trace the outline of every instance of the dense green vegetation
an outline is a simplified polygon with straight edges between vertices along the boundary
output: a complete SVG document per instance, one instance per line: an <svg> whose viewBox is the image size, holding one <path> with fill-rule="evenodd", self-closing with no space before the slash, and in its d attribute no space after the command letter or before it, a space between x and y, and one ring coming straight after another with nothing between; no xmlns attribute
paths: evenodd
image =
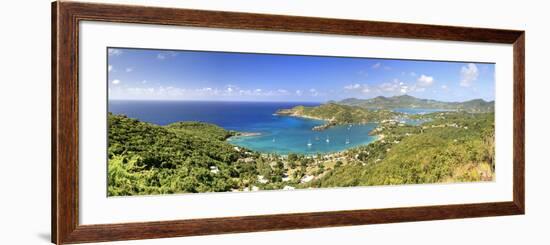
<svg viewBox="0 0 550 245"><path fill-rule="evenodd" d="M401 113L398 113L386 110L370 110L358 107L331 103L313 107L299 106L289 109L282 109L276 112L277 114L282 115L296 116L303 117L326 120L334 124L363 123L376 122L393 118Z"/></svg>
<svg viewBox="0 0 550 245"><path fill-rule="evenodd" d="M119 115L110 114L108 119L109 125L109 195L159 194L164 193L187 192L227 191L233 186L232 177L240 176L238 164L229 165L241 157L241 153L224 140L234 133L210 124L192 122L176 123L163 127L146 123ZM220 170L215 174L211 172L211 167Z"/></svg>
<svg viewBox="0 0 550 245"><path fill-rule="evenodd" d="M407 184L472 181L485 181L494 179L494 113L440 112L413 117L427 121L417 126L405 124L399 121L403 115L381 110L373 111L358 107L333 104L328 104L317 107L298 107L279 112L284 115L301 116L330 119L339 123L360 123L372 121L379 122L377 128L370 133L378 136L379 140L366 145L331 154L306 155L290 154L286 156L259 153L231 145L227 139L239 132L232 132L211 124L195 122L180 122L164 126L160 126L143 122L121 115L108 114L109 134L108 195L113 196L199 192L216 192L348 186Z"/></svg>
<svg viewBox="0 0 550 245"><path fill-rule="evenodd" d="M402 95L400 96L388 97L380 96L369 99L362 99L350 98L337 102L332 102L344 105L355 106L372 109L383 109L406 108L425 108L446 109L461 110L478 113L489 112L494 112L494 101L487 102L481 99L476 99L463 102L445 102L427 99L421 99L406 95Z"/></svg>
<svg viewBox="0 0 550 245"><path fill-rule="evenodd" d="M350 186L367 185L416 184L425 183L475 181L492 180L494 171L494 114L490 113L482 114L460 113L436 113L430 115L434 120L419 126L409 126L396 123L387 123L380 126L377 130L384 138L366 146L361 146L346 152L346 159L351 159L346 167L339 167L324 176L311 182L307 186L312 187Z"/></svg>

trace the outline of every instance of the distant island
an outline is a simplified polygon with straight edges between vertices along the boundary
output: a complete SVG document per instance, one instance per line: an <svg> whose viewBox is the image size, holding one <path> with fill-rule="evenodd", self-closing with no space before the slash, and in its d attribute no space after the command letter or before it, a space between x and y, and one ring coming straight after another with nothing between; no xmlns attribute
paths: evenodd
<svg viewBox="0 0 550 245"><path fill-rule="evenodd" d="M446 109L458 110L475 113L494 112L494 101L486 101L482 99L475 99L463 102L446 102L428 99L422 99L407 95L402 95L400 96L387 97L381 96L369 99L348 98L337 102L333 101L329 101L329 103L333 103L371 109L384 109L407 108L423 108Z"/></svg>
<svg viewBox="0 0 550 245"><path fill-rule="evenodd" d="M338 126L376 123L376 127L369 133L378 137L376 141L337 152L322 154L277 154L254 151L231 143L230 138L236 136L247 137L260 135L255 132L242 132L227 130L216 125L202 122L179 122L161 126L120 115L110 113L108 117L109 133L109 179L108 192L110 196L139 195L196 192L248 191L282 189L385 185L458 182L469 181L489 181L494 179L494 103L479 99L462 102L445 102L417 98L407 95L389 97L380 96L370 99L357 99L353 98L325 103L318 106L296 106L292 108L280 108L273 113L277 115L322 120L326 123L310 129L323 131ZM425 114L410 114L398 112L398 108L427 108L444 110ZM415 125L405 120L419 120Z"/></svg>
<svg viewBox="0 0 550 245"><path fill-rule="evenodd" d="M277 115L287 116L291 116L314 119L322 120L326 121L326 124L314 128L314 130L323 130L335 125L352 124L363 124L371 122L377 122L393 118L402 114L386 110L369 110L361 107L345 105L334 103L329 103L314 107L298 106L288 109L281 109L276 112Z"/></svg>
<svg viewBox="0 0 550 245"><path fill-rule="evenodd" d="M326 120L326 124L313 128L313 130L323 130L333 126L347 124L362 124L372 122L377 122L394 119L401 117L409 117L406 114L394 111L391 109L402 108L413 108L436 109L460 111L475 113L485 113L494 111L494 102L487 102L481 99L472 100L464 102L444 102L433 100L421 99L406 95L401 96L387 97L381 96L370 99L359 99L351 98L338 101L332 101L315 107L297 106L293 108L280 109L276 113L277 115L290 116L322 120Z"/></svg>

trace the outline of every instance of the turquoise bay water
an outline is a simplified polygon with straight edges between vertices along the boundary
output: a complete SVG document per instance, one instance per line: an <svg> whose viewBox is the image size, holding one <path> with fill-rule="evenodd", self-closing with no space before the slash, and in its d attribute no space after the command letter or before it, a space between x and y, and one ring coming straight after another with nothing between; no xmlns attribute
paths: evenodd
<svg viewBox="0 0 550 245"><path fill-rule="evenodd" d="M274 120L261 131L261 135L255 136L241 136L233 137L229 139L231 143L243 147L261 152L283 154L295 153L311 155L309 154L337 152L353 147L369 143L375 140L377 136L369 136L368 133L376 127L376 123L371 123L363 125L341 126L337 126L321 131L313 131L312 127L323 124L323 121L284 116L273 116L277 118Z"/></svg>
<svg viewBox="0 0 550 245"><path fill-rule="evenodd" d="M453 111L450 109L443 109L423 108L394 108L393 111L407 114L412 115L420 115L438 112ZM419 119L403 118L399 120L406 124L413 125L417 126L423 123L431 121L428 119Z"/></svg>
<svg viewBox="0 0 550 245"><path fill-rule="evenodd" d="M321 131L312 131L313 126L323 125L324 121L285 116L278 116L273 114L279 109L286 108L291 108L298 105L316 106L320 103L288 102L223 102L201 101L109 101L109 111L118 114L123 114L143 121L161 125L165 125L180 121L197 121L215 124L228 130L233 130L242 132L259 133L259 136L242 136L229 138L229 142L238 146L265 153L289 154L290 153L309 154L337 152L361 145L367 144L375 140L377 136L368 136L369 132L376 127L375 122L363 125L347 125L337 126ZM393 110L409 114L422 114L446 110L434 109L408 108L400 108ZM403 118L404 123L417 125L426 121Z"/></svg>
<svg viewBox="0 0 550 245"><path fill-rule="evenodd" d="M320 103L288 102L223 102L201 101L109 101L109 112L117 114L124 114L132 118L160 125L165 125L180 121L197 121L215 124L228 130L244 132L260 133L260 136L233 137L229 139L230 144L265 153L290 154L288 153L310 154L336 152L360 145L369 143L375 140L377 136L368 136L369 132L376 127L376 124L336 126L322 131L312 131L313 126L321 125L324 121L273 115L278 109L291 108L298 105L316 106Z"/></svg>
<svg viewBox="0 0 550 245"><path fill-rule="evenodd" d="M424 108L396 108L392 111L408 114L426 114L436 112L453 111L450 109L442 109Z"/></svg>

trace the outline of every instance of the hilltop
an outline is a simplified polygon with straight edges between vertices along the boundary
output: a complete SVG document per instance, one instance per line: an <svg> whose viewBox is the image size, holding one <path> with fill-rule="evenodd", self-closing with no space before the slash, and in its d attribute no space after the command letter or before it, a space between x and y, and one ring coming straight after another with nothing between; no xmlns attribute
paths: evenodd
<svg viewBox="0 0 550 245"><path fill-rule="evenodd" d="M302 106L298 106L288 109L281 109L276 112L277 115L293 116L327 121L326 126L345 124L356 124L374 122L390 119L400 114L401 113L394 112L387 110L371 110L356 106L345 105L333 103L328 103L318 106L310 107Z"/></svg>
<svg viewBox="0 0 550 245"><path fill-rule="evenodd" d="M428 99L422 99L407 95L403 95L390 97L380 96L369 99L348 98L337 102L332 101L330 102L342 105L355 106L371 109L384 109L407 108L443 109L461 110L478 113L489 112L494 112L494 101L486 101L482 99L477 99L461 102L446 102Z"/></svg>

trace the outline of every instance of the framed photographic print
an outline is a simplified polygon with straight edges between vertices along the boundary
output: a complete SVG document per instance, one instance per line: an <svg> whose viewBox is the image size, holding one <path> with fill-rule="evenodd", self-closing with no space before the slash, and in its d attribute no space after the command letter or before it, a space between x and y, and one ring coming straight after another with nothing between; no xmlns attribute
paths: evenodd
<svg viewBox="0 0 550 245"><path fill-rule="evenodd" d="M523 31L287 16L57 1L52 7L52 242L61 244L353 225L521 214L525 213L524 192L524 55L525 35Z"/></svg>

